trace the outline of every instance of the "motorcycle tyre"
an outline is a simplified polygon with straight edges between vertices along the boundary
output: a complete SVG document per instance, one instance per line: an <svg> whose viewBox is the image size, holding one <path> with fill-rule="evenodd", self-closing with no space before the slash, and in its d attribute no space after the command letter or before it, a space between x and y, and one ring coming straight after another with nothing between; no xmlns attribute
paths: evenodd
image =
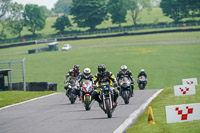
<svg viewBox="0 0 200 133"><path fill-rule="evenodd" d="M89 111L90 109L90 96L86 96L85 99L85 107L86 111Z"/></svg>
<svg viewBox="0 0 200 133"><path fill-rule="evenodd" d="M112 111L110 109L110 104L111 104L109 99L106 99L105 103L106 105L106 109L107 117L110 118L112 117Z"/></svg>

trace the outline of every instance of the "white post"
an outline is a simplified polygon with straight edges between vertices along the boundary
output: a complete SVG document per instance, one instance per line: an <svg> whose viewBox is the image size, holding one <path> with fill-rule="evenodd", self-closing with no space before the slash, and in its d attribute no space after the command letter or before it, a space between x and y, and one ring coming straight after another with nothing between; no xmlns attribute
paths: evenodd
<svg viewBox="0 0 200 133"><path fill-rule="evenodd" d="M10 86L10 90L12 90L12 80L11 75L12 77L11 70L11 60L9 60L8 64L9 62L9 70L10 68L9 74Z"/></svg>
<svg viewBox="0 0 200 133"><path fill-rule="evenodd" d="M26 90L26 84L25 71L25 59L26 61L25 57L22 61L22 65L23 79L23 86L25 92Z"/></svg>

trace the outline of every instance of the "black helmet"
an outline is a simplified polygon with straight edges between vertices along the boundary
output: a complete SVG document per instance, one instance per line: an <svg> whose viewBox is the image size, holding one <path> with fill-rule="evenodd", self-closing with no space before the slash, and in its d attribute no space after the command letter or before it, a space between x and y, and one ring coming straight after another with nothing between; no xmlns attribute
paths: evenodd
<svg viewBox="0 0 200 133"><path fill-rule="evenodd" d="M98 65L98 72L101 74L105 74L106 68L107 67L103 64L99 64L101 65Z"/></svg>
<svg viewBox="0 0 200 133"><path fill-rule="evenodd" d="M74 65L73 71L74 69L75 72L79 72L80 68L80 66L78 65Z"/></svg>

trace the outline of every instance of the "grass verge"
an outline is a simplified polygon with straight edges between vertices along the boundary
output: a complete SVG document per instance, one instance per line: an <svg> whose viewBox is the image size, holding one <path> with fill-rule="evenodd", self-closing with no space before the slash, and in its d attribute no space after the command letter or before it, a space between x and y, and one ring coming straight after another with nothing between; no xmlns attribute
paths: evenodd
<svg viewBox="0 0 200 133"><path fill-rule="evenodd" d="M138 133L199 133L200 131L200 120L190 121L191 122L175 123L167 124L166 119L166 115L165 106L173 105L188 104L196 103L200 103L200 85L196 86L196 93L195 95L179 96L174 96L174 90L172 87L164 89L162 93L151 102L150 106L152 106L154 118L156 124L154 125L148 125L148 110L143 113L137 120L135 124L127 130L127 133L137 132Z"/></svg>
<svg viewBox="0 0 200 133"><path fill-rule="evenodd" d="M54 93L53 91L49 91L37 92L30 92L26 91L28 92L20 91L1 91L0 94L0 107L2 107L13 104L28 100L34 98L42 96L49 94Z"/></svg>

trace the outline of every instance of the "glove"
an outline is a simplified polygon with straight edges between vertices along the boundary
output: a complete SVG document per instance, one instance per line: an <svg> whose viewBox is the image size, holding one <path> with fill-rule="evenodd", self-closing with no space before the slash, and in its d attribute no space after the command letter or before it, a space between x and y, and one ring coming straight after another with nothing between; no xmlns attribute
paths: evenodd
<svg viewBox="0 0 200 133"><path fill-rule="evenodd" d="M97 89L97 86L95 85L92 86L94 87L92 88Z"/></svg>
<svg viewBox="0 0 200 133"><path fill-rule="evenodd" d="M132 86L134 83L132 80L131 82Z"/></svg>
<svg viewBox="0 0 200 133"><path fill-rule="evenodd" d="M114 87L117 87L119 85L116 83L114 83Z"/></svg>

